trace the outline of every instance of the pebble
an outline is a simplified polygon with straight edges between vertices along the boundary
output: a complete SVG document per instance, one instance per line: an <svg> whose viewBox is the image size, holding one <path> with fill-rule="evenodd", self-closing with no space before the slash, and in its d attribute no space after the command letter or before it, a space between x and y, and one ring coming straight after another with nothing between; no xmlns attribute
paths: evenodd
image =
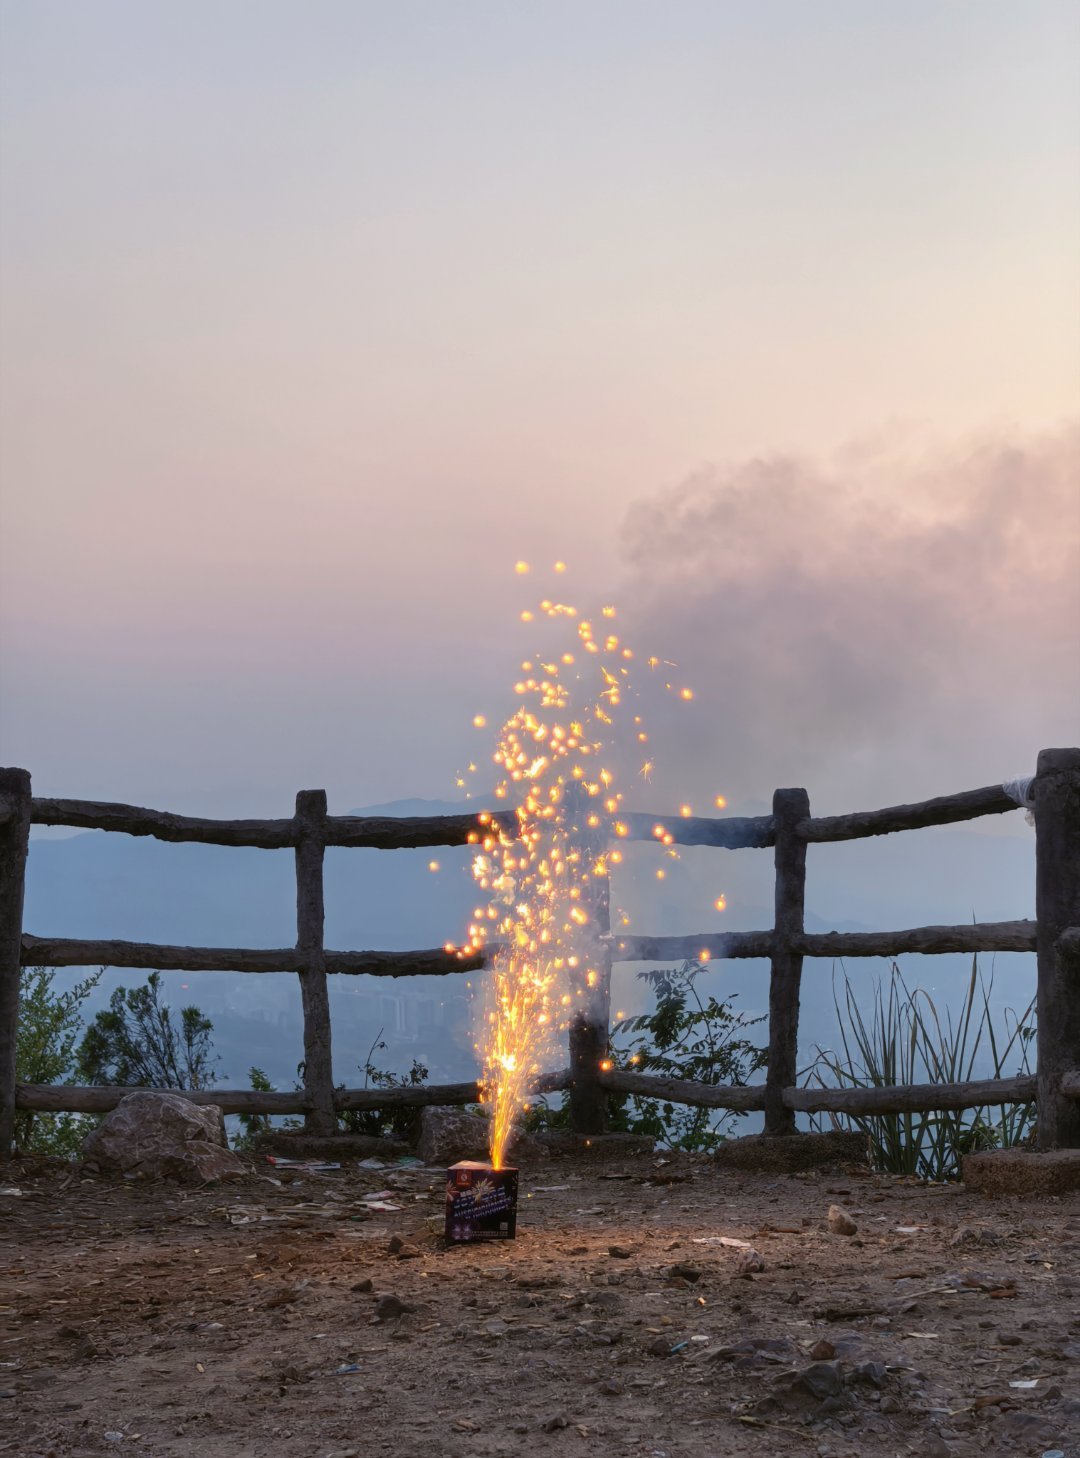
<svg viewBox="0 0 1080 1458"><path fill-rule="evenodd" d="M367 1278L352 1285L350 1291L358 1293L370 1293L373 1289L373 1282L371 1278Z"/></svg>
<svg viewBox="0 0 1080 1458"><path fill-rule="evenodd" d="M630 1259L634 1251L630 1247L618 1244L609 1246L608 1253L610 1257L620 1259Z"/></svg>
<svg viewBox="0 0 1080 1458"><path fill-rule="evenodd" d="M752 1274L764 1272L765 1268L765 1262L763 1257L756 1249L750 1248L739 1251L736 1258L736 1271L739 1276L748 1276Z"/></svg>
<svg viewBox="0 0 1080 1458"><path fill-rule="evenodd" d="M390 1238L387 1247L388 1253L402 1260L419 1258L422 1253L417 1246L406 1241L401 1236L395 1235Z"/></svg>
<svg viewBox="0 0 1080 1458"><path fill-rule="evenodd" d="M810 1348L809 1355L813 1361L830 1361L836 1356L836 1350L832 1342L825 1339L820 1339Z"/></svg>
<svg viewBox="0 0 1080 1458"><path fill-rule="evenodd" d="M566 1416L562 1414L557 1414L545 1420L542 1426L544 1432L548 1433L567 1428L569 1424Z"/></svg>
<svg viewBox="0 0 1080 1458"><path fill-rule="evenodd" d="M680 1262L671 1266L668 1273L670 1277L682 1279L692 1284L697 1282L700 1278L702 1273L700 1269L690 1264Z"/></svg>
<svg viewBox="0 0 1080 1458"><path fill-rule="evenodd" d="M857 1233L858 1227L856 1223L848 1213L839 1206L834 1204L829 1207L827 1217L828 1230L832 1233L847 1236L851 1236Z"/></svg>
<svg viewBox="0 0 1080 1458"><path fill-rule="evenodd" d="M376 1318L380 1321L397 1319L412 1309L394 1295L388 1294L378 1298L374 1309Z"/></svg>
<svg viewBox="0 0 1080 1458"><path fill-rule="evenodd" d="M606 1395L617 1396L623 1394L625 1389L615 1378L609 1378L602 1381L597 1385L600 1392Z"/></svg>

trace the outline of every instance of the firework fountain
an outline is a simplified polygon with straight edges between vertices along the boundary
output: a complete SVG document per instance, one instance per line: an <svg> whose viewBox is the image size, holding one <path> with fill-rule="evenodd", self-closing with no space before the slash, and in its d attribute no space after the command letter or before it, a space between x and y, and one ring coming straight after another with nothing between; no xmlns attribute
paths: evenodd
<svg viewBox="0 0 1080 1458"><path fill-rule="evenodd" d="M503 1170L515 1121L526 1107L538 1075L552 1063L566 1030L574 1020L590 1021L594 1006L606 1006L608 875L623 858L619 843L627 834L618 779L632 773L648 781L652 767L634 672L640 666L632 648L620 640L614 606L604 606L594 622L568 603L547 598L520 614L536 644L513 688L520 704L498 731L494 759L500 773L494 797L507 803L507 814L480 816L481 832L472 872L487 901L475 909L466 950L491 949L483 1031L477 1046L483 1063L482 1085L491 1116L491 1170ZM676 665L652 656L642 666L656 685L686 701L694 695L668 677ZM666 854L678 856L667 836Z"/></svg>

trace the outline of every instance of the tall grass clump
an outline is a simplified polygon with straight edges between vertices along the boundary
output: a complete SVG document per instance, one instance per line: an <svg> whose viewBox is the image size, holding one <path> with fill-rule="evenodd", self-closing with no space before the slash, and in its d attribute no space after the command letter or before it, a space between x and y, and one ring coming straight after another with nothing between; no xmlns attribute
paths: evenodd
<svg viewBox="0 0 1080 1458"><path fill-rule="evenodd" d="M1020 1015L1007 1008L996 1025L990 1004L994 975L985 978L974 956L967 988L955 1018L950 1007L941 1015L931 994L921 987L910 989L895 961L888 977L875 985L872 1005L864 1014L845 970L840 991L834 970L833 997L839 1028L839 1045L835 1050L819 1048L803 1079L807 1087L871 1088L899 1084L970 1082L975 1076L998 1078L1031 1074L1029 1054L1035 1031L1035 998ZM1029 1103L929 1112L852 1115L832 1113L812 1119L813 1128L821 1129L827 1117L831 1128L860 1131L867 1137L874 1166L884 1171L936 1181L958 1179L963 1156L974 1151L1009 1147L1027 1140L1034 1128L1035 1105Z"/></svg>

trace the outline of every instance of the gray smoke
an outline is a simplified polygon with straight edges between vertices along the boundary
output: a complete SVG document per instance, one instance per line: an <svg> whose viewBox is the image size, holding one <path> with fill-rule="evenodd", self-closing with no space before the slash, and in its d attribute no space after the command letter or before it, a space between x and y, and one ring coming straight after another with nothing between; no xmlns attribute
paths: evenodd
<svg viewBox="0 0 1080 1458"><path fill-rule="evenodd" d="M665 744L679 747L678 763L666 765L664 792L701 797L703 784L737 800L766 799L777 784L804 784L818 812L855 809L968 788L1033 771L1035 753L1046 744L1077 742L1080 710L1080 425L1048 434L920 450L895 439L848 447L828 463L781 456L702 470L674 488L632 506L622 530L628 578L618 595L637 644L653 643L680 662L680 680L695 686L696 705L685 715L672 702Z"/></svg>

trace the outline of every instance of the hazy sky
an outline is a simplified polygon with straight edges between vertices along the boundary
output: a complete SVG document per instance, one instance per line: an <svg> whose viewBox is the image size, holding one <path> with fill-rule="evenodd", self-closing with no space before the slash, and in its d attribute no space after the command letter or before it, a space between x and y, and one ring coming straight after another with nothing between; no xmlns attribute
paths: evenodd
<svg viewBox="0 0 1080 1458"><path fill-rule="evenodd" d="M325 784L335 810L401 795L453 795L454 772L477 748L472 713L496 708L521 654L515 558L570 562L566 592L587 601L615 595L660 650L685 661L700 690L700 711L670 724L671 788L685 794L705 773L736 799L800 777L822 808L862 808L1023 773L1041 743L1077 741L1077 420L1080 395L1080 9L1069 3L720 3L488 3L2 0L2 761L30 767L39 793L121 799L207 813L287 813L296 787Z"/></svg>

